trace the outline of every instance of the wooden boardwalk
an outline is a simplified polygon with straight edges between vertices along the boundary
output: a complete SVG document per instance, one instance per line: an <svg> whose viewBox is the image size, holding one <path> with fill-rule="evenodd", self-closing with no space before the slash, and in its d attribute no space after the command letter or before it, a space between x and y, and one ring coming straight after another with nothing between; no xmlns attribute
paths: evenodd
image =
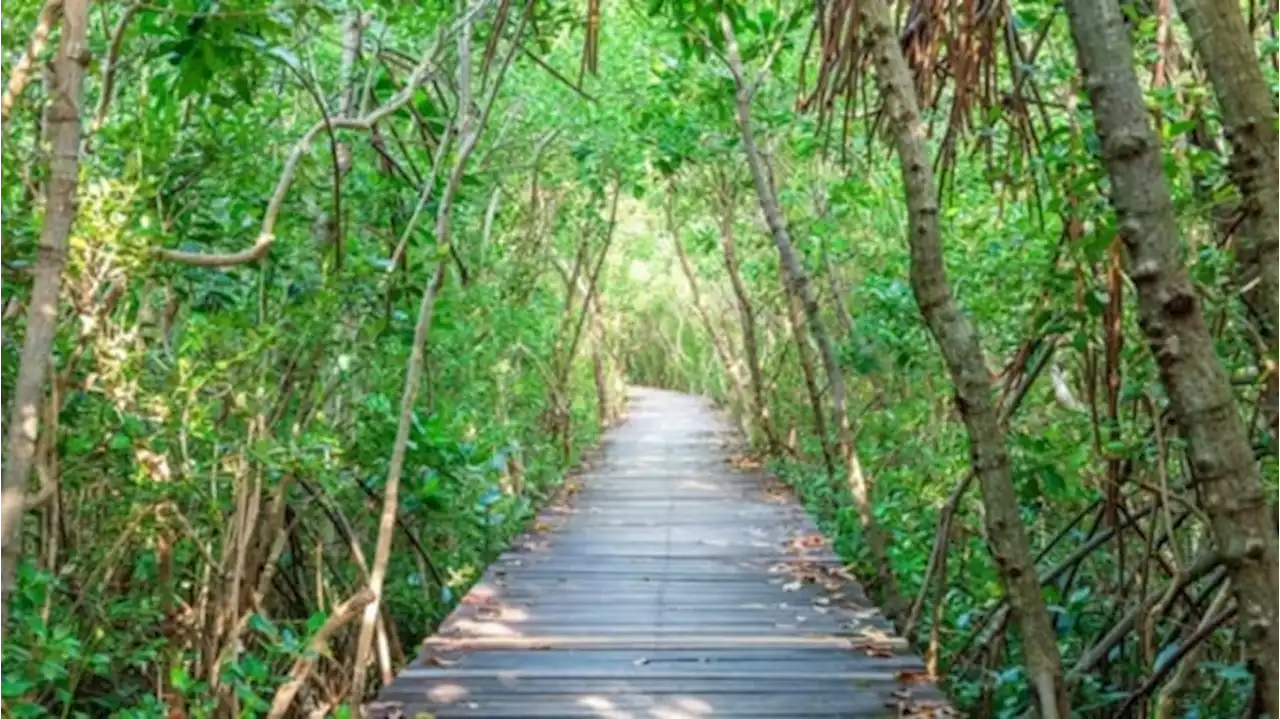
<svg viewBox="0 0 1280 719"><path fill-rule="evenodd" d="M566 502L544 511L534 528L496 562L425 645L423 653L369 707L372 716L437 717L597 717L603 719L700 719L704 717L885 717L942 715L939 692L923 678L923 667L849 577L801 508L761 474L735 470L729 460L730 424L703 399L666 391L633 389L628 421L608 433L600 459L577 480L580 489Z"/></svg>

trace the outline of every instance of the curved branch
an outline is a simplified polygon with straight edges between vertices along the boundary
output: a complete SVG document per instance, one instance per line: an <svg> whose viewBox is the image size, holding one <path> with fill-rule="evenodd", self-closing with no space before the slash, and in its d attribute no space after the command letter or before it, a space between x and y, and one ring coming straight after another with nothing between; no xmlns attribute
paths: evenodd
<svg viewBox="0 0 1280 719"><path fill-rule="evenodd" d="M331 635L358 615L364 608L375 600L376 596L370 588L365 589L347 600L337 607L309 642L304 653L295 661L288 680L278 688L267 716L271 719L277 719L287 713L295 697L309 676L318 658L325 648Z"/></svg>
<svg viewBox="0 0 1280 719"><path fill-rule="evenodd" d="M30 79L30 72L36 58L42 51L63 4L63 0L47 0L41 11L27 48L15 64L8 83L0 100L0 122L7 122L15 101L23 92Z"/></svg>
<svg viewBox="0 0 1280 719"><path fill-rule="evenodd" d="M1092 647L1088 649L1066 676L1069 683L1077 681L1086 675L1099 662L1106 657L1114 646L1127 637L1129 633L1138 623L1139 618L1163 613L1172 599L1193 583L1203 577L1222 563L1222 557L1215 552L1204 552L1181 575L1173 578L1166 589L1162 594L1149 597L1135 606L1101 639Z"/></svg>
<svg viewBox="0 0 1280 719"><path fill-rule="evenodd" d="M143 7L138 3L134 3L126 7L112 32L108 52L103 66L100 95L93 122L90 128L90 132L96 132L105 122L107 113L114 96L115 82L119 58L124 36L132 19Z"/></svg>
<svg viewBox="0 0 1280 719"><path fill-rule="evenodd" d="M1205 618L1194 632L1174 650L1167 660L1159 664L1142 685L1123 702L1114 716L1126 716L1131 707L1148 694L1165 679L1172 670L1194 649L1210 637L1224 624L1237 614L1237 607L1233 602L1227 608L1215 615Z"/></svg>
<svg viewBox="0 0 1280 719"><path fill-rule="evenodd" d="M298 165L319 131L340 129L369 131L377 124L408 104L417 88L433 76L436 69L435 61L445 46L444 39L470 23L489 3L482 0L438 38L433 48L425 53L401 90L381 106L359 119L339 118L319 121L308 130L293 147L270 200L255 245L249 249L233 253L197 253L163 249L155 252L159 259L202 267L224 267L244 264L258 260L266 254L274 240L274 228L284 202L296 174Z"/></svg>

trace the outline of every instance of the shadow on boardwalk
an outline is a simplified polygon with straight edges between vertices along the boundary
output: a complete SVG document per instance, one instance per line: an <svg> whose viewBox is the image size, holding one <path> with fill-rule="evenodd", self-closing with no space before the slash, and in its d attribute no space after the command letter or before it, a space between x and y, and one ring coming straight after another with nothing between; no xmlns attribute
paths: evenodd
<svg viewBox="0 0 1280 719"><path fill-rule="evenodd" d="M727 461L732 428L704 399L661 390L633 389L628 421L608 434L599 465L583 475L572 508L554 507L543 513L535 528L495 563L424 647L423 653L369 706L372 717L598 717L604 719L699 719L703 717L880 717L940 715L940 694L923 678L923 667L842 568L803 510L759 475L735 471Z"/></svg>

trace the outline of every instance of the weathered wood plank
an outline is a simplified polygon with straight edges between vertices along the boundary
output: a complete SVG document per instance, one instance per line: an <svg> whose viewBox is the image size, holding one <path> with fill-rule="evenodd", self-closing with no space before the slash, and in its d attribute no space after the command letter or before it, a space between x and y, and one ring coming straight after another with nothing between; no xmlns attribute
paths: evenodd
<svg viewBox="0 0 1280 719"><path fill-rule="evenodd" d="M759 473L736 471L729 461L730 426L701 399L658 390L636 390L629 420L606 437L603 456L583 477L572 507L554 506L493 565L424 647L422 653L370 706L372 716L499 717L594 717L608 719L700 719L704 717L894 717L941 705L938 690L922 680L923 667L853 581L805 513Z"/></svg>

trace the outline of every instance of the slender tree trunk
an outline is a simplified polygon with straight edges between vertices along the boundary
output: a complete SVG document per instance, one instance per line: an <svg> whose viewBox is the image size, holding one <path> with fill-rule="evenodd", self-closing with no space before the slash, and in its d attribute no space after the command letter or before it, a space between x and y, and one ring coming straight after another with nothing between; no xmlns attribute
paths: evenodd
<svg viewBox="0 0 1280 719"><path fill-rule="evenodd" d="M361 50L365 20L363 13L357 7L349 12L344 25L342 54L340 60L337 116L343 118L351 117L356 108L357 82L356 64ZM337 142L334 149L336 155L335 164L337 177L342 178L352 166L351 146L345 142ZM332 218L334 230L338 228L342 218Z"/></svg>
<svg viewBox="0 0 1280 719"><path fill-rule="evenodd" d="M398 493L412 422L413 411L423 370L425 346L432 322L435 304L444 281L447 270L446 261L440 260L423 291L409 361L406 368L398 425L384 490L383 503L373 561L369 577L369 587L373 594L373 600L366 605L353 669L352 696L353 710L357 710L363 697L365 672L377 620L381 595L388 565L398 509Z"/></svg>
<svg viewBox="0 0 1280 719"><path fill-rule="evenodd" d="M375 597L365 609L357 642L349 700L353 715L358 715L364 690L366 671L381 605L382 590L389 561L398 510L398 493L412 420L412 413L424 364L425 344L430 330L435 304L447 272L444 262L439 262L424 288L404 383L396 437L389 464L369 585ZM457 119L460 144L437 209L435 235L438 247L452 249L451 232L452 207L471 155L486 125L488 116L529 18L530 4L514 34L512 47L505 57L492 91L479 111L471 101L472 75L471 71L470 42L475 14L460 0L459 13L462 19L458 34L458 90Z"/></svg>
<svg viewBox="0 0 1280 719"><path fill-rule="evenodd" d="M1273 438L1278 439L1277 426L1280 410L1277 406L1277 314L1280 310L1277 295L1280 177L1274 96L1263 76L1253 40L1236 0L1177 0L1178 9L1189 30L1196 53L1204 65L1219 102L1227 139L1233 150L1229 171L1241 195L1236 257L1236 280L1243 300L1257 325L1267 353L1259 357L1261 371L1265 373L1263 394L1260 401Z"/></svg>
<svg viewBox="0 0 1280 719"><path fill-rule="evenodd" d="M1217 548L1227 562L1240 616L1239 633L1266 712L1276 718L1278 681L1277 603L1277 536L1260 475L1224 369L1219 362L1198 299L1180 255L1181 250L1170 191L1164 175L1159 143L1151 128L1134 67L1132 46L1118 6L1108 0L1067 0L1068 16L1101 144L1102 157L1112 183L1111 199L1128 256L1126 269L1137 290L1139 319L1186 443L1199 499L1209 519Z"/></svg>
<svg viewBox="0 0 1280 719"><path fill-rule="evenodd" d="M46 0L38 17L36 27L31 37L27 48L14 64L9 80L0 98L0 122L7 122L16 101L22 94L30 78L31 70L43 50L48 37L57 21L58 15L63 6L62 0Z"/></svg>
<svg viewBox="0 0 1280 719"><path fill-rule="evenodd" d="M1056 635L1040 591L1030 546L1021 518L1004 437L977 328L959 309L946 275L938 217L937 190L913 85L889 11L883 0L864 0L862 7L875 64L877 84L884 97L902 171L908 205L911 285L919 308L944 357L955 388L957 406L968 432L972 466L981 488L989 543L1020 632L1024 661L1041 718L1062 719L1070 716L1069 699L1063 679Z"/></svg>
<svg viewBox="0 0 1280 719"><path fill-rule="evenodd" d="M813 414L814 430L819 438L825 466L829 477L835 478L836 471L819 387L810 349L808 336L805 331L798 298L791 292L791 286L783 275L784 300L787 306L788 320L795 344L805 386Z"/></svg>
<svg viewBox="0 0 1280 719"><path fill-rule="evenodd" d="M847 405L847 392L842 370L839 365L834 345L824 326L816 295L794 246L767 168L756 146L751 124L750 103L756 87L747 83L733 28L727 16L722 14L719 21L725 34L730 68L735 80L737 112L743 147L752 176L759 203L779 255L782 271L791 293L799 299L805 312L808 330L819 349L821 358L830 383L840 453L847 470L847 480L858 511L862 533L875 568L875 587L887 615L896 619L903 615L904 606L889 560L886 535L876 521L873 512L871 483L862 468L856 448Z"/></svg>
<svg viewBox="0 0 1280 719"><path fill-rule="evenodd" d="M592 313L591 322L594 346L592 356L593 375L596 387L598 424L601 430L608 426L610 419L610 406L607 369L604 343L605 339L601 307L597 297L592 303Z"/></svg>
<svg viewBox="0 0 1280 719"><path fill-rule="evenodd" d="M741 277L734 233L734 207L736 199L731 188L727 187L729 179L722 182L721 209L721 241L725 264L736 300L755 413L770 450L775 450L779 443L772 422L766 397L756 334L756 321L753 306Z"/></svg>
<svg viewBox="0 0 1280 719"><path fill-rule="evenodd" d="M2 481L0 560L0 638L7 625L9 602L22 549L22 533L28 485L39 431L39 413L51 349L56 333L62 275L68 250L68 237L77 215L77 189L83 79L89 51L86 41L89 0L67 0L63 7L62 35L54 62L55 87L47 114L48 139L51 147L50 177L47 183L46 212L39 241L33 283L10 418Z"/></svg>
<svg viewBox="0 0 1280 719"><path fill-rule="evenodd" d="M676 221L676 211L675 206L676 196L673 182L668 188L668 198L666 210L668 229L671 234L681 269L685 277L690 290L693 308L704 328L714 352L724 369L732 394L741 407L744 416L750 416L750 403L745 385L735 368L727 343L718 331L703 303L694 271L684 248L679 225ZM747 434L751 435L752 423L748 423Z"/></svg>

